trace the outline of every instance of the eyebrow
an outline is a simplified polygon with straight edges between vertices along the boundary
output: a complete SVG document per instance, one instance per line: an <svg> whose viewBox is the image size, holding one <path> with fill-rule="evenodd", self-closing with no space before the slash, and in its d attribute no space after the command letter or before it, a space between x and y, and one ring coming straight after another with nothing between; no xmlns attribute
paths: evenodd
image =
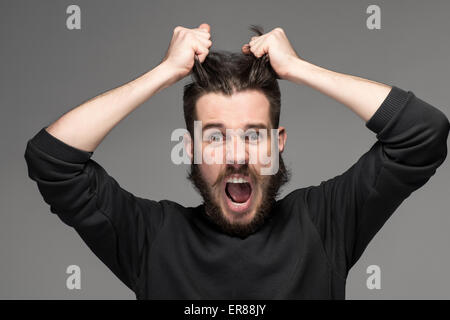
<svg viewBox="0 0 450 320"><path fill-rule="evenodd" d="M252 124L248 124L244 127L244 131L248 130L249 129L267 129L267 125L266 125L263 123L250 123ZM207 123L209 124L205 124L202 129L203 131L208 129L213 128L225 129L225 126L221 123Z"/></svg>

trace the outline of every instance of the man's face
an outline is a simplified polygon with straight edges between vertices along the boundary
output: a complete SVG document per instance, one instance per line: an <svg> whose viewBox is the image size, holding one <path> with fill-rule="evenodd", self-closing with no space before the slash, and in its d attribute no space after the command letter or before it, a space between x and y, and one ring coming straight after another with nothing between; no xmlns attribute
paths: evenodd
<svg viewBox="0 0 450 320"><path fill-rule="evenodd" d="M201 147L203 156L201 164L193 165L192 179L200 191L205 201L206 213L226 231L243 236L253 232L260 226L268 214L274 201L275 195L281 185L285 182L280 172L276 172L272 175L261 175L262 169L270 167L272 163L263 163L262 158L258 153L264 152L268 159L273 151L278 155L275 160L281 160L280 170L285 170L281 157L287 137L283 127L278 127L278 150L271 150L271 139L277 139L276 135L271 137L270 131L272 127L270 116L270 105L268 100L262 92L257 90L247 90L228 96L218 93L208 93L199 98L196 105L196 120L201 121L202 133ZM227 129L233 134L227 136ZM206 158L215 159L207 162ZM268 133L264 135L262 131Z"/></svg>

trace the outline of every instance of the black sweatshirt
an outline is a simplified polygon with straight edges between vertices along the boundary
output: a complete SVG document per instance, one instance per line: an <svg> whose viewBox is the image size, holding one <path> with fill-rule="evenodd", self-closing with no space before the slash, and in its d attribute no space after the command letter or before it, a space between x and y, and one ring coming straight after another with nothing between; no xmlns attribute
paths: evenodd
<svg viewBox="0 0 450 320"><path fill-rule="evenodd" d="M377 140L350 168L341 174L317 185L297 189L276 202L274 217L255 233L243 239L226 235L202 215L203 206L186 207L169 200L156 201L138 197L123 189L98 163L91 159L92 153L77 149L57 139L42 128L27 144L25 154L29 177L36 181L40 192L53 213L57 214L62 221L75 229L89 247L136 295L136 299L344 299L346 279L350 269L357 261L372 238L401 203L413 192L425 184L445 160L447 153L446 142L450 126L447 117L438 109L416 97L413 93L394 86L378 110L365 125L376 134Z"/></svg>

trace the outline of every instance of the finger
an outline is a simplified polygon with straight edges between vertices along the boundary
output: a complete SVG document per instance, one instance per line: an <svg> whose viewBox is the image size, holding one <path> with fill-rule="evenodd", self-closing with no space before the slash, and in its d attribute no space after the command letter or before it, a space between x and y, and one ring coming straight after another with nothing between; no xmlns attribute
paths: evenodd
<svg viewBox="0 0 450 320"><path fill-rule="evenodd" d="M207 54L208 56L209 51L208 49L202 46L201 46L196 49L196 53L200 62L202 63L206 58Z"/></svg>
<svg viewBox="0 0 450 320"><path fill-rule="evenodd" d="M245 54L249 54L251 53L249 44L244 44L242 47L242 52Z"/></svg>
<svg viewBox="0 0 450 320"><path fill-rule="evenodd" d="M261 48L262 48L264 43L263 39L259 38L260 39L255 39L249 42L249 50L254 56L258 58L262 56L263 54Z"/></svg>
<svg viewBox="0 0 450 320"><path fill-rule="evenodd" d="M259 43L264 40L260 37L252 37L252 39L249 43L250 46L254 46L259 44Z"/></svg>
<svg viewBox="0 0 450 320"><path fill-rule="evenodd" d="M202 38L199 37L198 40L199 41L201 45L205 46L207 48L211 47L212 43L212 41L208 39Z"/></svg>
<svg viewBox="0 0 450 320"><path fill-rule="evenodd" d="M191 30L194 30L192 31L204 33L209 33L209 31L205 28L196 28Z"/></svg>
<svg viewBox="0 0 450 320"><path fill-rule="evenodd" d="M254 54L255 57L260 58L264 53L262 49L262 46L258 44L250 47L250 51Z"/></svg>
<svg viewBox="0 0 450 320"><path fill-rule="evenodd" d="M203 29L207 31L208 32L210 32L210 28L209 24L205 23L203 23L197 28L199 29Z"/></svg>
<svg viewBox="0 0 450 320"><path fill-rule="evenodd" d="M193 42L193 48L195 52L195 54L199 56L203 54L204 56L204 54L209 52L209 43L205 43L200 40ZM207 40L205 41L209 41L211 40Z"/></svg>
<svg viewBox="0 0 450 320"><path fill-rule="evenodd" d="M193 30L195 35L208 39L209 39L211 35L210 34L210 33L203 30Z"/></svg>

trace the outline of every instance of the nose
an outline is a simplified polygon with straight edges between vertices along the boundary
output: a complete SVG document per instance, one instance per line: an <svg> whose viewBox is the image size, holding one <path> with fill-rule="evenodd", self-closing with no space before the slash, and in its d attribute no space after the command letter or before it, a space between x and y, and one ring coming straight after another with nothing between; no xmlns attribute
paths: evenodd
<svg viewBox="0 0 450 320"><path fill-rule="evenodd" d="M237 169L244 164L248 164L248 160L249 160L247 147L245 141L245 139L241 139L237 134L227 139L226 148L226 163Z"/></svg>

